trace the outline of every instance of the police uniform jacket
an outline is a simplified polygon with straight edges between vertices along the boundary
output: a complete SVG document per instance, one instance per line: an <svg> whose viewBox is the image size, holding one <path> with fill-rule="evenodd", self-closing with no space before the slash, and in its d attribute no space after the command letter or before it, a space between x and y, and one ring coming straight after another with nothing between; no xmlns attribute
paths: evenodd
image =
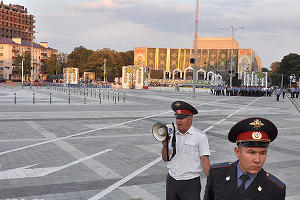
<svg viewBox="0 0 300 200"><path fill-rule="evenodd" d="M237 176L237 162L233 163L223 163L212 165L209 174L205 191L204 200L285 200L286 185L274 176L268 173L262 169L257 175L253 181L245 191L242 196L238 197Z"/></svg>

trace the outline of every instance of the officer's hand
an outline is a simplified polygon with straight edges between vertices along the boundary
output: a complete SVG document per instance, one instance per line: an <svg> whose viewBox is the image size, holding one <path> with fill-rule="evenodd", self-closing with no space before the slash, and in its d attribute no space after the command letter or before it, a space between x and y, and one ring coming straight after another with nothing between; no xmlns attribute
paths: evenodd
<svg viewBox="0 0 300 200"><path fill-rule="evenodd" d="M165 148L168 144L167 143L167 137L166 139L162 141L162 144ZM167 136L168 138L168 142L170 140L171 136L169 136L171 135Z"/></svg>

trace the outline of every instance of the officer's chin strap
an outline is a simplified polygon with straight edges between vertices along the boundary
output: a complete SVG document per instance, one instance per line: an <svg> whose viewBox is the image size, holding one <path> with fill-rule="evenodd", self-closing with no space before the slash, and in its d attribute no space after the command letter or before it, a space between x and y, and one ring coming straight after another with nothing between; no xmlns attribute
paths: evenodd
<svg viewBox="0 0 300 200"><path fill-rule="evenodd" d="M169 161L175 156L176 152L176 138L175 131L175 127L174 123L172 123L173 127L173 133L171 145L173 149L173 152L171 158L169 158L169 150L168 145L167 146L167 161ZM169 144L169 140L167 136L167 144L168 144Z"/></svg>

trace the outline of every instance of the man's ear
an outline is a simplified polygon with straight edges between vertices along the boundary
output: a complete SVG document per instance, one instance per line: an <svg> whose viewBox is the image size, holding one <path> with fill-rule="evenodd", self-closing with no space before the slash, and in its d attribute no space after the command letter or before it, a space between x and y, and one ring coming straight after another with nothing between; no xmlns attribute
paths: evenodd
<svg viewBox="0 0 300 200"><path fill-rule="evenodd" d="M239 160L240 154L240 148L239 147L235 147L234 150L236 156Z"/></svg>

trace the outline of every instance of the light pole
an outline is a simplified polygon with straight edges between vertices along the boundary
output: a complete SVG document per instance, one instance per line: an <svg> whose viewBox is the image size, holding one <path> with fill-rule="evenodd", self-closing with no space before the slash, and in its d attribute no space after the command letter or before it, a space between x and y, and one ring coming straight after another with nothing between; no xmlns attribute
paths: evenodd
<svg viewBox="0 0 300 200"><path fill-rule="evenodd" d="M232 87L232 79L233 73L232 75L233 67L233 45L234 35L234 31L236 31L240 29L244 29L246 27L240 27L236 28L235 29L233 25L230 25L231 29L229 29L225 27L220 27L223 29L225 29L231 31L232 35L231 33L231 56L230 73L230 87Z"/></svg>
<svg viewBox="0 0 300 200"><path fill-rule="evenodd" d="M195 40L194 44L195 42L194 49L194 58L193 75L193 93L192 97L194 98L196 97L195 93L196 81L196 72L197 56L197 43L198 27L198 14L199 4L199 0L196 0L196 4L195 19L195 34L194 38L195 36L194 42Z"/></svg>
<svg viewBox="0 0 300 200"><path fill-rule="evenodd" d="M107 77L106 72L106 59L104 59L104 67L103 65L104 69L104 83L108 82L107 81L107 79L106 75Z"/></svg>

